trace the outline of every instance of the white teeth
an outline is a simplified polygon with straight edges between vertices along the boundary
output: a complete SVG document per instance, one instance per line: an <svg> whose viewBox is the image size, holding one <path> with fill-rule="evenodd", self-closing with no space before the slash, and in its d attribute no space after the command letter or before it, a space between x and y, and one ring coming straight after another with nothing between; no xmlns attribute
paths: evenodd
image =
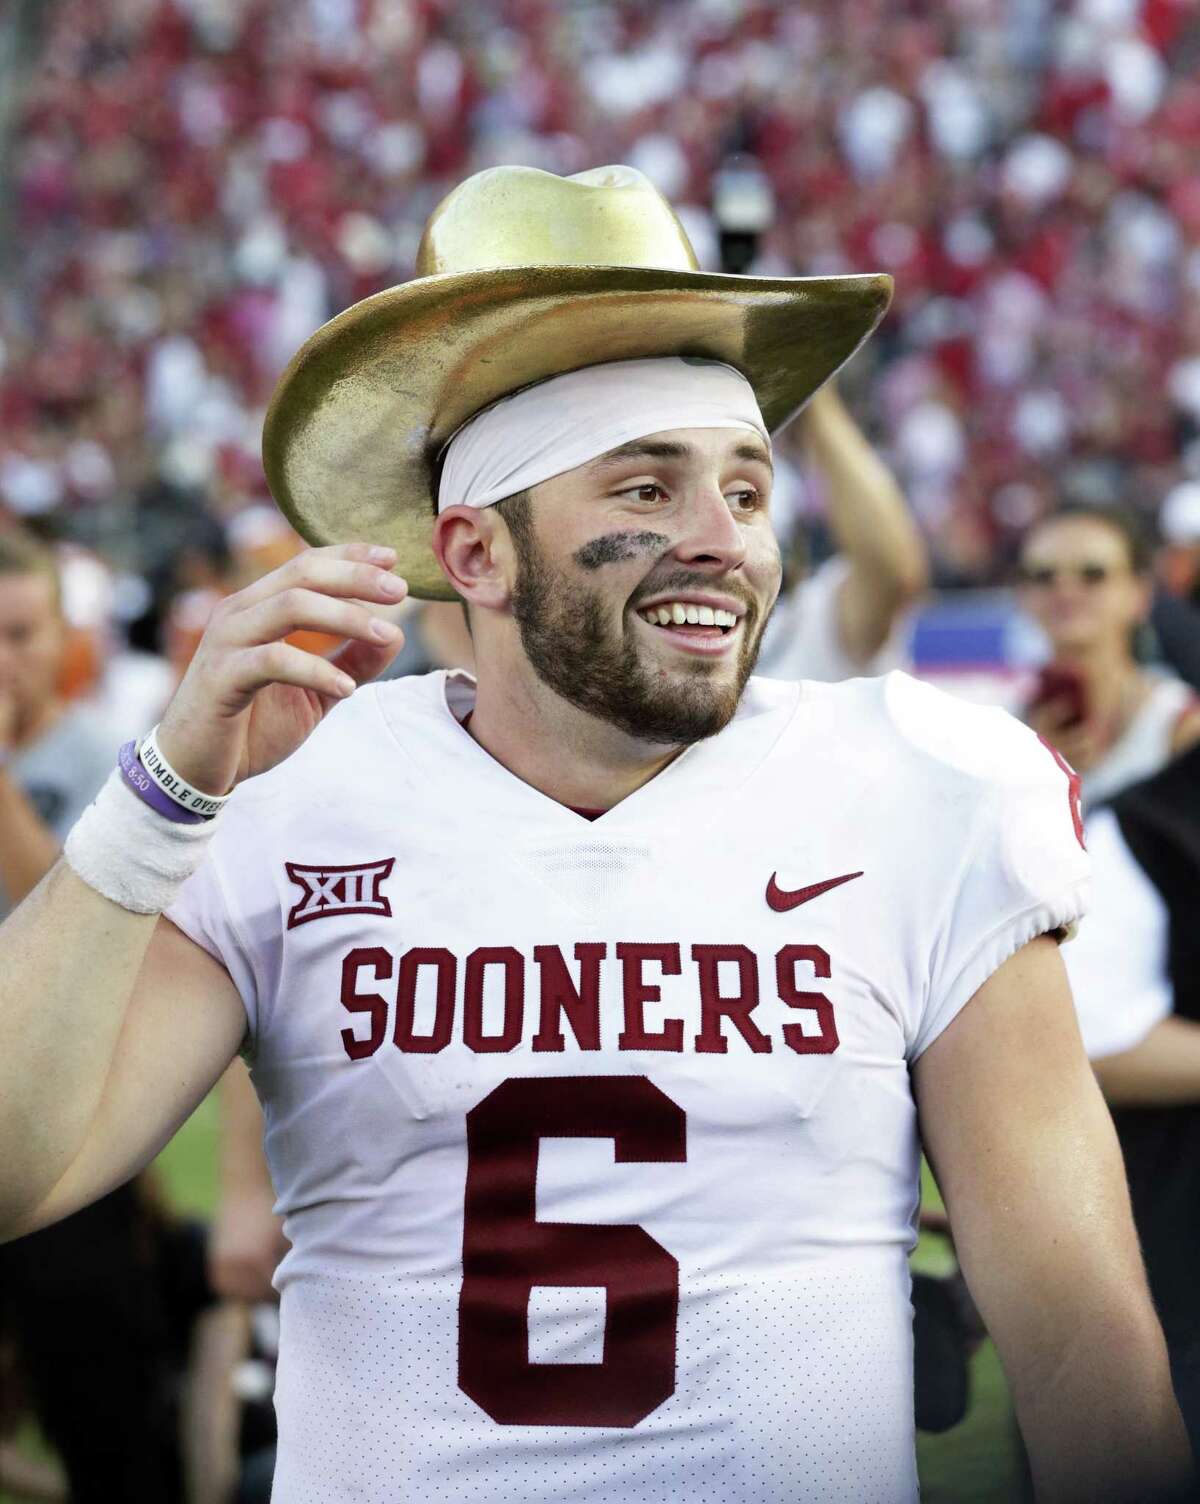
<svg viewBox="0 0 1200 1504"><path fill-rule="evenodd" d="M666 605L652 606L641 611L643 618L649 623L663 626L688 624L699 625L713 625L730 629L737 625L736 613L718 608L675 602Z"/></svg>

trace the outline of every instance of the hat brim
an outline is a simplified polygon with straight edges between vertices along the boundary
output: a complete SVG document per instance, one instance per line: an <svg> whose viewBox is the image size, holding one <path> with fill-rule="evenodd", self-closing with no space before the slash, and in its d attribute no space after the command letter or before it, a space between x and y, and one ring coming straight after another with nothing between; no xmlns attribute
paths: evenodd
<svg viewBox="0 0 1200 1504"><path fill-rule="evenodd" d="M677 355L721 360L742 371L753 387L769 431L780 429L861 344L887 310L892 283L887 275L770 279L636 267L546 266L448 274L421 278L369 297L327 323L298 351L279 381L264 422L263 454L267 478L279 507L303 537L315 546L357 540L391 545L414 597L456 599L432 552L434 466L441 447L462 423L489 404L523 387L584 366L632 358Z"/></svg>

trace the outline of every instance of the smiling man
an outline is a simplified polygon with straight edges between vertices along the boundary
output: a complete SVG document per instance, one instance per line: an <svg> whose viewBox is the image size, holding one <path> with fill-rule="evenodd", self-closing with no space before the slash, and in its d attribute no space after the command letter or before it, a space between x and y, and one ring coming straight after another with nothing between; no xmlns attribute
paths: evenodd
<svg viewBox="0 0 1200 1504"><path fill-rule="evenodd" d="M729 721L752 670L763 626L779 586L779 554L765 516L772 464L765 439L756 445L728 437L724 429L696 429L621 445L580 471L544 484L538 506L577 520L589 531L602 524L614 529L588 539L569 553L569 568L555 567L536 545L528 495L501 504L501 514L514 540L519 568L512 606L526 660L539 678L565 700L639 738L675 747L716 733ZM637 528L639 519L678 516L685 492L697 489L692 477L703 464L720 475L721 483L691 509L693 527L715 513L717 540L706 539L719 568L690 560L664 565L673 540L663 532ZM614 586L624 579L636 586L625 603L615 596ZM607 589L587 578L603 570ZM444 530L443 555L455 546ZM610 621L614 608L622 610L620 623ZM647 564L660 566L646 578Z"/></svg>
<svg viewBox="0 0 1200 1504"><path fill-rule="evenodd" d="M528 715L566 719L576 758L553 755L546 774L615 801L647 778L647 751L663 766L686 745L718 733L732 718L751 674L763 629L780 587L780 556L768 515L772 469L770 441L751 386L736 370L721 364L662 358L616 362L568 373L503 400L461 428L449 445L441 472L434 551L471 611L481 690L476 735L495 713L522 704L512 728L516 740L527 738ZM543 447L533 441L515 473L512 456L527 451L522 439L545 429L555 434ZM672 432L642 432L657 416L679 422ZM602 726L601 759L590 751ZM498 498L516 479L522 490Z"/></svg>
<svg viewBox="0 0 1200 1504"><path fill-rule="evenodd" d="M867 335L887 301L879 278L751 279L701 274L668 207L636 173L611 167L565 181L527 169L496 169L464 184L433 216L414 282L367 300L319 332L286 372L266 423L265 458L280 503L317 546L222 605L166 715L75 828L62 863L9 921L0 944L0 1223L10 1235L61 1217L146 1161L241 1049L265 1109L267 1153L291 1248L281 1267L278 1499L608 1504L683 1498L702 1504L915 1500L910 1279L920 1141L937 1167L971 1288L1005 1359L1042 1498L1093 1504L1181 1495L1190 1467L1110 1123L1083 1054L1056 944L1083 911L1086 873L1074 776L1013 719L954 703L900 675L843 685L777 684L751 676L758 643L779 587L779 554L769 525L770 437ZM467 603L479 671L369 685L399 641L369 608L403 596L396 568L423 594ZM297 652L282 640L301 625L347 639L329 662Z"/></svg>

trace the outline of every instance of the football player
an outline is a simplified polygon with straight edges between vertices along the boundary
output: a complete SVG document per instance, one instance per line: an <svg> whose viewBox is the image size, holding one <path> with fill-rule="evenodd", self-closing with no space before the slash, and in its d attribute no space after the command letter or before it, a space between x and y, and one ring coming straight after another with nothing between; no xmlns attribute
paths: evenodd
<svg viewBox="0 0 1200 1504"><path fill-rule="evenodd" d="M566 180L528 169L493 169L460 186L430 220L415 281L356 305L317 334L286 372L266 422L265 455L276 496L315 548L222 603L160 728L134 748L2 937L0 1225L12 1235L66 1214L153 1156L239 1050L249 1059L266 1118L266 1150L291 1246L276 1276L281 1295L276 1496L283 1501L644 1501L685 1498L704 1504L916 1499L909 1274L921 1141L937 1169L970 1286L1004 1359L1043 1498L1146 1501L1187 1487L1189 1455L1137 1249L1113 1129L1082 1051L1056 943L1082 915L1087 877L1074 775L1005 713L962 706L900 675L839 685L777 684L750 676L781 573L768 515L772 434L848 356L884 312L886 278L764 279L701 274L672 211L637 173L609 167ZM398 631L373 611L405 594L466 601L479 669L358 688L397 651ZM282 643L298 627L346 639L328 662Z"/></svg>

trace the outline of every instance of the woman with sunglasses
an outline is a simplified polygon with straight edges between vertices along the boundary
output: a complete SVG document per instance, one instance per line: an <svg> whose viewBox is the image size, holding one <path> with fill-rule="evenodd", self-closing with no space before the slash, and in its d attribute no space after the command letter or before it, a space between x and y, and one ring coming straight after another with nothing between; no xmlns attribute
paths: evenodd
<svg viewBox="0 0 1200 1504"><path fill-rule="evenodd" d="M1149 549L1135 521L1117 510L1071 506L1036 524L1024 541L1021 559L1020 603L1045 631L1053 650L1024 713L1026 721L1067 759L1081 776L1085 809L1108 800L1124 787L1151 775L1200 738L1200 703L1188 685L1170 673L1137 662L1135 639L1150 610L1152 590Z"/></svg>

